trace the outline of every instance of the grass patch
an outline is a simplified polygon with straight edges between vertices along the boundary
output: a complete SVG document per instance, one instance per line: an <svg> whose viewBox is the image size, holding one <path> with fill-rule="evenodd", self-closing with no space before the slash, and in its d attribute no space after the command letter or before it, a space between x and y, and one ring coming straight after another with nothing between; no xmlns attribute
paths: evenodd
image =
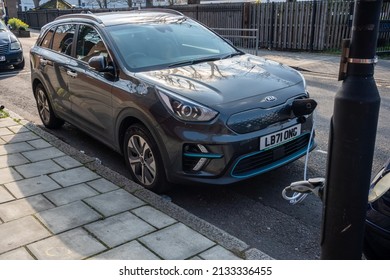
<svg viewBox="0 0 390 280"><path fill-rule="evenodd" d="M1 118L5 118L9 117L9 113L5 111L2 109L0 111L0 120Z"/></svg>

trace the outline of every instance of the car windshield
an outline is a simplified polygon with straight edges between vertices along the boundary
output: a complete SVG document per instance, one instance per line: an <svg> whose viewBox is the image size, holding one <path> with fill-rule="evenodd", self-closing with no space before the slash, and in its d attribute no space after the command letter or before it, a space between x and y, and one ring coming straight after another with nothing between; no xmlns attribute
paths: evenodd
<svg viewBox="0 0 390 280"><path fill-rule="evenodd" d="M115 45L127 70L134 72L149 70L154 70L166 68L193 64L226 58L241 53L227 43L222 39L206 28L192 20L178 16L177 20L149 23L134 23L109 27L109 33Z"/></svg>

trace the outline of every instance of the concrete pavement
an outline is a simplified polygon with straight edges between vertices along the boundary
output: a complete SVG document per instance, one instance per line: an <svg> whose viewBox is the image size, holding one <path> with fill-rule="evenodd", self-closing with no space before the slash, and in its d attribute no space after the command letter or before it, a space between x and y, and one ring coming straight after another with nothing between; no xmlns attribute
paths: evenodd
<svg viewBox="0 0 390 280"><path fill-rule="evenodd" d="M0 118L0 259L16 260L49 259L61 260L68 259L117 259L121 260L198 259L210 260L271 259L268 255L189 213L181 208L101 165L96 159L88 157L33 124L10 112L10 117Z"/></svg>

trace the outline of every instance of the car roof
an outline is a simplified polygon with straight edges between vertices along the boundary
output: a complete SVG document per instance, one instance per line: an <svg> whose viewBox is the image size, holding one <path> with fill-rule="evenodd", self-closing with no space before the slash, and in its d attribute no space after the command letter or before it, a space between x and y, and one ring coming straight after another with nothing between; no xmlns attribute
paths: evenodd
<svg viewBox="0 0 390 280"><path fill-rule="evenodd" d="M106 26L122 24L127 23L149 23L167 21L172 20L176 20L180 17L184 17L184 15L178 11L167 9L144 9L138 10L116 12L95 13L97 14L90 13L69 14L58 17L55 21L60 21L64 20L77 21L83 20L90 21L94 21L97 23L102 24Z"/></svg>

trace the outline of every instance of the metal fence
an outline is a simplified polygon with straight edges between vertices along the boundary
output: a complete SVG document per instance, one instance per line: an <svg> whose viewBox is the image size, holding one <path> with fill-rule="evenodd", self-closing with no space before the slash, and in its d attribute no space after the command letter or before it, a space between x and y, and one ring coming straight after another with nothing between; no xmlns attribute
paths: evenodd
<svg viewBox="0 0 390 280"><path fill-rule="evenodd" d="M255 48L263 48L300 51L319 51L340 50L342 39L350 37L354 1L298 1L292 2L250 3L172 6L170 8L177 10L188 16L197 20L214 29L225 29L225 36L236 43L241 44L236 46L255 51ZM33 28L40 28L58 16L70 13L78 13L84 10L76 9L70 10L41 10L21 12L17 15ZM381 15L381 24L378 42L378 52L390 52L390 32L388 23L390 19L390 1L384 0ZM94 13L130 9L101 9L90 11ZM249 38L241 38L237 36L252 36ZM254 29L258 31L256 35L252 33ZM226 34L226 32L237 32L232 34ZM257 39L251 38L257 36Z"/></svg>
<svg viewBox="0 0 390 280"><path fill-rule="evenodd" d="M259 29L250 29L228 28L211 28L216 32L223 37L228 39L238 48L245 51L245 52L257 55L259 47Z"/></svg>

